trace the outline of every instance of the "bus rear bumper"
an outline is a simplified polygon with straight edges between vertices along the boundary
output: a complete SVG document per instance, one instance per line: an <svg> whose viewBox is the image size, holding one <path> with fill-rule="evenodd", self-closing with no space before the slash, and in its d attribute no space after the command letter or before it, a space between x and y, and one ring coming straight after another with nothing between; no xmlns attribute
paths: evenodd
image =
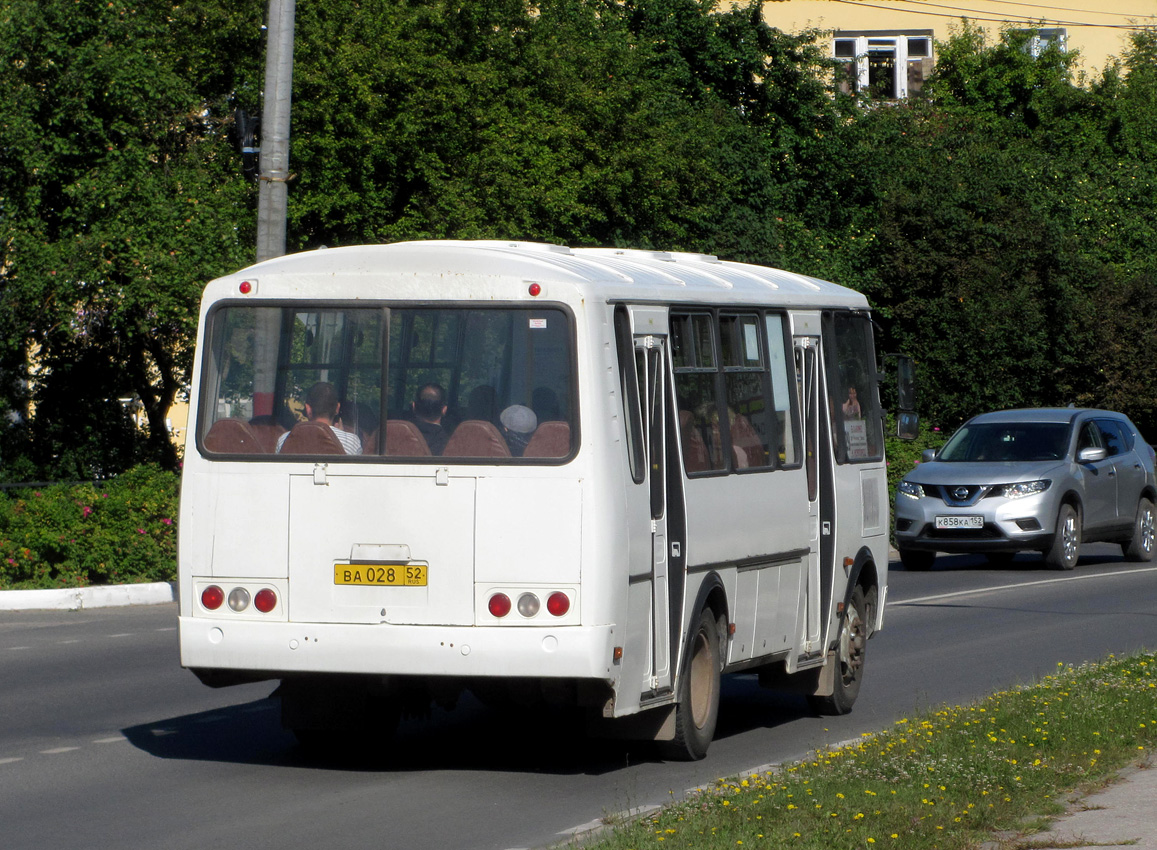
<svg viewBox="0 0 1157 850"><path fill-rule="evenodd" d="M182 616L179 620L181 665L199 671L239 671L258 678L279 678L286 674L335 673L463 677L531 677L611 680L617 678L618 666L614 661L615 641L614 626L569 626L560 628L321 624L240 621L234 622Z"/></svg>

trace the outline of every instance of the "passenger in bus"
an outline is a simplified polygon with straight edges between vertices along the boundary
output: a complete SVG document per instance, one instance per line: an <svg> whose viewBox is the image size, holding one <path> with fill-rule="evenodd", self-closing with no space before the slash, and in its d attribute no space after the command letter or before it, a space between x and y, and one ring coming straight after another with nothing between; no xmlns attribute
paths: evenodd
<svg viewBox="0 0 1157 850"><path fill-rule="evenodd" d="M372 406L364 402L357 402L349 400L342 400L339 405L339 412L338 417L334 424L343 430L357 435L361 441L363 453L377 453L376 443L378 427L378 414Z"/></svg>
<svg viewBox="0 0 1157 850"><path fill-rule="evenodd" d="M360 455L362 451L361 441L358 436L334 425L335 420L339 417L340 406L336 390L332 384L327 382L319 382L312 385L305 395L304 404L307 421L327 424L347 455ZM278 440L276 449L280 453L291 431L281 435Z"/></svg>
<svg viewBox="0 0 1157 850"><path fill-rule="evenodd" d="M489 385L480 385L475 387L469 392L465 419L486 421L498 426L498 409L497 394L495 388Z"/></svg>
<svg viewBox="0 0 1157 850"><path fill-rule="evenodd" d="M515 457L521 457L538 425L537 417L533 410L523 405L510 405L500 414L501 432L509 447L511 455Z"/></svg>
<svg viewBox="0 0 1157 850"><path fill-rule="evenodd" d="M853 385L848 388L848 396L847 400L842 406L843 415L845 419L861 419L862 415L861 408L858 400L857 391Z"/></svg>
<svg viewBox="0 0 1157 850"><path fill-rule="evenodd" d="M412 405L413 421L425 439L432 455L441 455L451 434L443 425L443 418L446 414L447 408L445 391L439 384L429 383L420 388Z"/></svg>
<svg viewBox="0 0 1157 850"><path fill-rule="evenodd" d="M533 391L531 405L539 423L549 421L555 421L563 419L561 408L556 392L551 388L544 386L540 386Z"/></svg>

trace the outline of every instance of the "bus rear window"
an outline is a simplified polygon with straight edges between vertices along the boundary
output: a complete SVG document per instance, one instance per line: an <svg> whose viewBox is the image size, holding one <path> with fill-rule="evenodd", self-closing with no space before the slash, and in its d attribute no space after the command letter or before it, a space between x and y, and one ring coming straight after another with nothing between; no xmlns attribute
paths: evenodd
<svg viewBox="0 0 1157 850"><path fill-rule="evenodd" d="M569 315L561 309L300 305L258 306L225 304L211 315L206 338L197 445L207 456L244 455L253 460L275 460L296 455L444 462L448 459L489 463L562 460L571 456L576 433L572 327Z"/></svg>

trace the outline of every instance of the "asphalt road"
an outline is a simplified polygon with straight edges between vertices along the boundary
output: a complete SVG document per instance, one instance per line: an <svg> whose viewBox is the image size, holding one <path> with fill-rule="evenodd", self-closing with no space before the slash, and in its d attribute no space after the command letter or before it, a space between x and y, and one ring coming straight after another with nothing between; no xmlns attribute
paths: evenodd
<svg viewBox="0 0 1157 850"><path fill-rule="evenodd" d="M462 848L468 850L540 847L629 808L663 803L691 788L767 763L793 760L815 748L886 727L921 707L961 703L1048 673L1059 663L1076 663L1157 645L1157 566L1125 564L1115 546L1091 545L1073 573L1047 572L1036 557L1020 556L1008 569L992 570L981 558L945 557L929 573L904 573L894 563L885 628L870 642L865 683L853 714L840 718L811 717L802 698L761 691L750 676L726 679L719 731L706 760L693 764L663 763L645 745L589 741L559 715L501 713L465 700L453 712L436 709L430 719L405 721L387 761L366 764L310 762L280 728L271 683L212 691L178 666L174 605L67 612L0 612L0 845L4 848L284 848Z"/></svg>

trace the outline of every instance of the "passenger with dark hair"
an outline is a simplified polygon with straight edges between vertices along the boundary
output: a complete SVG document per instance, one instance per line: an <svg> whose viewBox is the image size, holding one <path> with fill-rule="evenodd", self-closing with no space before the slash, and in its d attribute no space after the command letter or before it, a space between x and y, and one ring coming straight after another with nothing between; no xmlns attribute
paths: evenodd
<svg viewBox="0 0 1157 850"><path fill-rule="evenodd" d="M412 406L413 422L424 437L432 455L441 455L449 439L450 434L442 423L447 410L445 390L438 384L430 383L420 387Z"/></svg>
<svg viewBox="0 0 1157 850"><path fill-rule="evenodd" d="M379 419L377 412L374 407L364 402L359 402L344 400L339 405L339 416L334 424L346 431L357 435L362 443L363 451L375 452L376 450L370 446L378 429Z"/></svg>
<svg viewBox="0 0 1157 850"><path fill-rule="evenodd" d="M351 455L359 455L362 451L361 439L356 435L334 426L334 422L339 417L340 405L336 390L332 384L327 382L317 382L307 391L304 401L306 417L309 422L319 422L329 426L345 453ZM291 431L280 436L275 450L280 453Z"/></svg>

